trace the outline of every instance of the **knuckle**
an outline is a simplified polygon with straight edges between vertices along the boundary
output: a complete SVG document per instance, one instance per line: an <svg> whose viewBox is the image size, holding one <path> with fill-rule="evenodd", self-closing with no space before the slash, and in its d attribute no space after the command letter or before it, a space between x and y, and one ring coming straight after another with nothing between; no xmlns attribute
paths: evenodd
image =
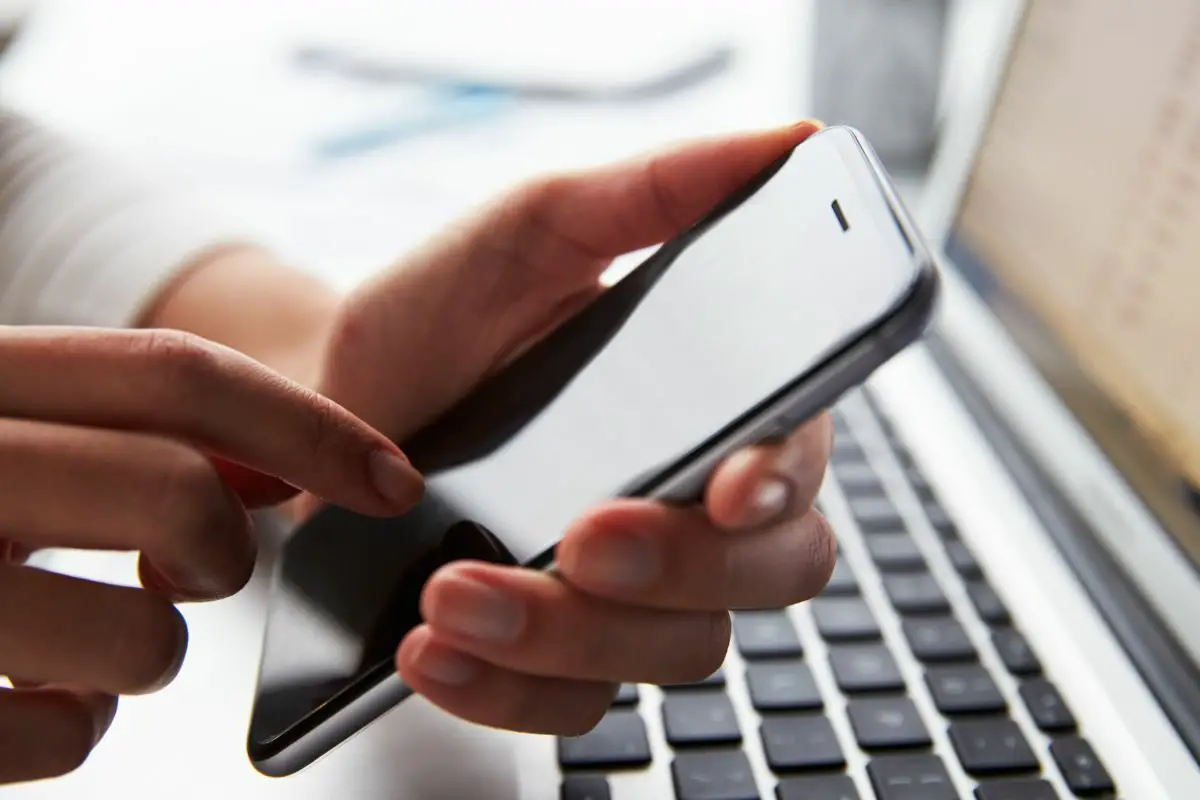
<svg viewBox="0 0 1200 800"><path fill-rule="evenodd" d="M539 216L545 208L555 205L570 189L575 180L574 176L565 172L551 172L528 179L516 189L513 195L513 204L522 216Z"/></svg>
<svg viewBox="0 0 1200 800"><path fill-rule="evenodd" d="M536 267L540 257L546 250L546 245L554 241L553 226L548 223L555 207L570 190L571 178L564 174L547 174L530 180L516 190L511 199L510 211L513 216L512 235L509 250L520 263ZM531 282L529 286L520 286L525 291L538 289L540 281ZM536 275L539 271L533 268L530 272Z"/></svg>
<svg viewBox="0 0 1200 800"><path fill-rule="evenodd" d="M317 398L316 402L310 403L311 412L308 416L308 423L305 433L304 447L307 453L314 459L320 459L338 438L336 434L340 426L337 411L332 403Z"/></svg>
<svg viewBox="0 0 1200 800"><path fill-rule="evenodd" d="M137 598L115 622L111 643L113 660L119 665L120 693L149 693L163 688L173 680L181 665L186 648L187 628L182 615L170 604L147 593L138 593Z"/></svg>
<svg viewBox="0 0 1200 800"><path fill-rule="evenodd" d="M188 396L209 384L220 371L221 360L216 348L206 340L194 334L176 330L150 330L141 335L141 356L150 362L157 389L173 397Z"/></svg>

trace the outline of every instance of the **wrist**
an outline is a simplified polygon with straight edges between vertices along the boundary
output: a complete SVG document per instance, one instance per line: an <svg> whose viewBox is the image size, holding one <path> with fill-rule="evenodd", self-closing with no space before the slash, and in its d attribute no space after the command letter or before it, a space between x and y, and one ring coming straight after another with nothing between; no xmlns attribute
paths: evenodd
<svg viewBox="0 0 1200 800"><path fill-rule="evenodd" d="M139 327L182 329L241 352L304 386L315 388L319 379L326 347L342 298L334 289L312 275L283 264L263 249L246 246L234 246L209 252L184 269L157 296L139 322Z"/></svg>

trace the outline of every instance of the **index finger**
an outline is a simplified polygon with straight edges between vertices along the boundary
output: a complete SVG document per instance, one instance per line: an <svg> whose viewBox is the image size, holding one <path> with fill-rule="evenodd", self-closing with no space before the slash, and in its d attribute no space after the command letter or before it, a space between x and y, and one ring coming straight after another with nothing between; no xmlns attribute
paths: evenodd
<svg viewBox="0 0 1200 800"><path fill-rule="evenodd" d="M334 504L374 516L397 515L412 506L423 493L423 479L392 441L334 402L283 377L240 353L184 332L160 330L100 330L48 327L0 329L0 416L155 433L184 440L209 453L276 478Z"/></svg>

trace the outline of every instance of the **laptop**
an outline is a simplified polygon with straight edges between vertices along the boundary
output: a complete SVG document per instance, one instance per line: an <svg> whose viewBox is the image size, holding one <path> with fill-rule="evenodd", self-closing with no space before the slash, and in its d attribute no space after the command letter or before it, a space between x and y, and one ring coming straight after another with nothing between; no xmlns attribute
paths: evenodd
<svg viewBox="0 0 1200 800"><path fill-rule="evenodd" d="M951 800L1047 800L1089 796L1178 800L1200 797L1200 409L1200 350L1195 347L1200 296L1200 5L1182 0L1035 1L1008 5L1010 36L986 83L979 114L948 127L926 197L924 224L944 252L949 284L943 315L927 344L903 356L836 408L837 444L820 502L839 533L841 552L835 576L819 598L783 611L734 614L734 644L721 672L700 685L626 688L595 731L556 744L564 800L674 796L680 800Z"/></svg>
<svg viewBox="0 0 1200 800"><path fill-rule="evenodd" d="M927 343L907 351L834 408L838 442L819 502L840 536L838 569L820 597L785 610L735 614L733 642L722 670L698 685L624 686L595 730L566 740L468 726L414 697L295 777L272 779L256 774L246 760L243 738L259 653L270 557L246 591L224 603L187 609L194 644L177 683L154 698L124 698L118 723L83 770L61 781L15 787L12 796L241 797L461 800L753 800L1065 800L1076 797L1172 800L1200 799L1200 502L1200 359L1189 335L1200 290L1200 6L1189 0L988 1L988 12L1009 31L985 75L958 76L968 105L949 122L919 211L947 269L942 315Z"/></svg>

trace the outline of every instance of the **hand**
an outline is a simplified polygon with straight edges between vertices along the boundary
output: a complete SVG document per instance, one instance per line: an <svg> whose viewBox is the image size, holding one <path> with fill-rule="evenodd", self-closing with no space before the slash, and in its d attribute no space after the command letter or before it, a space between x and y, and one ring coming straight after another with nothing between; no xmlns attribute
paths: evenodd
<svg viewBox="0 0 1200 800"><path fill-rule="evenodd" d="M585 732L605 713L617 682L671 683L703 678L719 666L728 650L731 608L784 606L810 598L825 585L835 560L835 542L825 521L812 507L831 445L831 424L822 416L779 446L754 447L729 458L711 479L701 508L675 508L644 500L621 500L590 509L568 530L558 549L559 575L462 561L443 568L429 581L421 600L426 623L410 632L397 651L396 666L409 686L449 712L491 727L564 734ZM320 389L400 442L602 290L599 277L614 256L659 243L677 233L816 129L812 123L784 129L692 143L637 161L532 181L454 226L393 269L368 282L345 301L332 328Z"/></svg>
<svg viewBox="0 0 1200 800"><path fill-rule="evenodd" d="M80 765L111 724L119 695L153 692L169 683L182 666L188 629L173 603L223 598L242 588L252 572L256 555L247 508L279 502L301 488L368 514L397 514L412 506L422 492L422 481L391 441L327 399L291 383L249 359L184 333L160 331L106 331L0 327L0 537L0 671L16 688L0 690L0 783L59 776ZM142 589L108 585L22 566L30 552L49 547L138 551ZM239 494L231 489L221 472L252 477Z"/></svg>

